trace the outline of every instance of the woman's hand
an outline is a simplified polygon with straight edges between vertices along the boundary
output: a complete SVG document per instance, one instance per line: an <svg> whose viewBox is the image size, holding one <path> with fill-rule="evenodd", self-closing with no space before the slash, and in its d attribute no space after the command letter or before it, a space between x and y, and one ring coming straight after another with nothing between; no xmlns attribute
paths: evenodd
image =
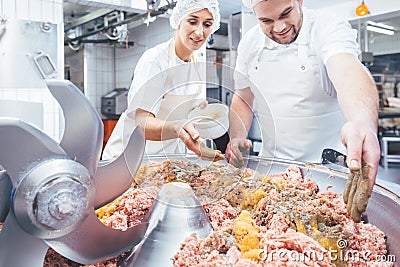
<svg viewBox="0 0 400 267"><path fill-rule="evenodd" d="M203 99L201 100L196 101L194 105L193 106L192 110L196 109L198 108L203 109L208 105L208 101Z"/></svg>
<svg viewBox="0 0 400 267"><path fill-rule="evenodd" d="M227 161L236 167L239 168L243 167L244 164L242 152L248 151L252 148L252 144L251 140L243 138L233 138L228 144L226 149L226 153L225 153Z"/></svg>
<svg viewBox="0 0 400 267"><path fill-rule="evenodd" d="M153 114L149 113L149 112L138 109L136 112L136 119L139 125L145 129L145 135L147 140L158 141L168 140L178 138L182 140L182 141L189 150L193 151L196 155L205 160L216 161L224 159L223 155L220 151L211 149L207 147L199 141L200 136L198 131L194 127L193 123L186 120L165 121L155 118Z"/></svg>
<svg viewBox="0 0 400 267"><path fill-rule="evenodd" d="M199 132L194 128L194 124L185 120L178 120L174 121L169 121L165 122L163 137L166 139L177 138L181 139L182 141L189 150L193 151L196 155L200 157L201 155L200 147L198 141L200 137Z"/></svg>
<svg viewBox="0 0 400 267"><path fill-rule="evenodd" d="M177 133L177 137L182 140L186 147L193 152L203 160L214 161L223 160L224 156L222 155L221 151L209 148L203 143L199 139L200 137L198 131L194 127L193 123L189 122L185 120L181 120L175 121L170 122L172 126L175 130L173 130Z"/></svg>
<svg viewBox="0 0 400 267"><path fill-rule="evenodd" d="M200 148L196 149L198 145L197 141L200 137L199 133L194 127L193 123L186 120L179 120L175 121L167 122L166 123L167 128L172 128L174 133L174 138L178 138L182 140L186 147L191 150L197 154L196 151L199 153L199 149Z"/></svg>
<svg viewBox="0 0 400 267"><path fill-rule="evenodd" d="M208 147L202 142L198 141L198 142L200 146L200 150L201 154L200 158L204 160L212 161L216 162L214 161L224 160L225 158L220 150L215 150Z"/></svg>

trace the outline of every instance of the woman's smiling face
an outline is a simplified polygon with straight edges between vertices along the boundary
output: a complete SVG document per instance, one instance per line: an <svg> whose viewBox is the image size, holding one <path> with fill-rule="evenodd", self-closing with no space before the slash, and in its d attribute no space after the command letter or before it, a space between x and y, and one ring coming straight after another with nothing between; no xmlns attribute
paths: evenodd
<svg viewBox="0 0 400 267"><path fill-rule="evenodd" d="M206 9L202 9L202 10L189 14L186 18L182 20L178 28L178 32L179 40L176 40L177 43L182 46L182 49L192 52L199 49L207 40L209 36L212 32L212 27L214 20L212 14Z"/></svg>

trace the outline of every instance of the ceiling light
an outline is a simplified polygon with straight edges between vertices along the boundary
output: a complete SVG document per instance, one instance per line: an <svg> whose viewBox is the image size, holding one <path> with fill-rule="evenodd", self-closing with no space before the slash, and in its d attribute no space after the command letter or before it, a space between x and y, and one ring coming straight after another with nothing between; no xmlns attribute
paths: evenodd
<svg viewBox="0 0 400 267"><path fill-rule="evenodd" d="M356 11L355 11L357 16L364 16L370 14L368 7L365 5L364 0L363 0L361 4L360 5L356 7Z"/></svg>
<svg viewBox="0 0 400 267"><path fill-rule="evenodd" d="M395 27L387 25L382 23L378 23L371 21L367 21L367 24L378 27L390 30L392 30L393 32L394 28Z"/></svg>
<svg viewBox="0 0 400 267"><path fill-rule="evenodd" d="M394 35L394 31L392 30L387 29L374 26L370 25L367 25L366 27L368 31L371 31L383 34L390 35Z"/></svg>

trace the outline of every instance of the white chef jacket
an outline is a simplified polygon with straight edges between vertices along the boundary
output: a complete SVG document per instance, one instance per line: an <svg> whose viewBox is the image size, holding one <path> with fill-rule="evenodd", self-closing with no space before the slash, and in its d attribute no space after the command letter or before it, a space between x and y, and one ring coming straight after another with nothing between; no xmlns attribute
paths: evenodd
<svg viewBox="0 0 400 267"><path fill-rule="evenodd" d="M357 42L357 31L351 28L349 23L340 19L335 15L327 11L313 10L302 7L303 13L303 23L298 37L292 44L286 45L279 44L267 37L262 31L259 24L252 27L244 36L239 44L234 76L235 82L235 89L242 89L250 86L248 75L249 67L262 47L266 47L270 53L268 56L278 59L285 57L297 57L298 45L309 42L310 47L309 52L314 53L321 59L321 71L318 76L321 80L321 83L329 95L335 94L334 88L330 87L328 78L325 70L323 64L325 64L332 55L339 53L349 53L358 56L360 52Z"/></svg>
<svg viewBox="0 0 400 267"><path fill-rule="evenodd" d="M173 48L173 56L175 60L175 65L172 69L169 55L171 40L170 40L145 51L138 62L134 72L134 77L128 95L128 108L121 116L104 149L102 159L111 159L119 156L127 144L127 140L130 134L136 126L135 117L135 111L139 108L150 112L157 115L160 109L161 100L165 94L184 95L193 95L199 92L199 82L193 82L193 85L188 85L191 81L189 71L195 70L201 77L192 77L194 81L205 81L205 64L199 64L192 66L197 62L205 62L205 49L199 49L193 53L192 62L188 63L183 61L175 54L175 50ZM159 153L151 151L158 147L162 147L161 143L156 144L152 141L147 141L146 152L148 154ZM199 100L206 99L206 87L204 82L200 87L200 91Z"/></svg>
<svg viewBox="0 0 400 267"><path fill-rule="evenodd" d="M237 63L234 76L236 91L250 86L255 96L254 115L259 115L261 126L262 138L267 137L261 155L282 157L294 160L310 161L315 162L320 154L324 141L343 153L344 149L340 141L340 128L344 122L343 117L337 104L336 93L334 88L327 75L325 64L329 57L337 53L350 53L358 56L359 51L356 41L356 33L347 22L343 22L328 14L310 10L303 8L303 24L298 37L292 44L284 45L279 44L265 36L259 25L254 26L244 37L239 44ZM290 109L284 107L285 103L277 105L275 104L286 98L291 100L289 105L296 105ZM271 133L276 130L276 153L271 149L274 145L271 141ZM279 69L286 74L287 79L276 80ZM305 87L301 79L296 81L300 76L307 80L310 87ZM279 119L275 123L276 129L270 123L269 118L275 119ZM295 97L301 87L305 94ZM260 63L269 65L260 72ZM325 104L320 102L325 100L327 109L321 108ZM326 118L333 119L330 123L322 119ZM265 114L270 107L270 115ZM292 67L298 63L300 68ZM292 127L298 123L300 128ZM309 133L307 129L314 129ZM280 66L278 70L274 66ZM273 101L269 105L267 101ZM316 130L321 132L320 136ZM337 122L332 126L333 121ZM302 64L312 64L307 66ZM321 140L316 140L319 136ZM269 72L272 76L268 77ZM325 134L328 138L324 139Z"/></svg>
<svg viewBox="0 0 400 267"><path fill-rule="evenodd" d="M128 95L128 102L130 106L128 109L129 111L134 105L135 109L139 108L150 112L154 114L158 113L160 103L159 99L164 93L183 94L192 94L196 93L197 87L187 87L177 86L180 84L184 84L188 82L187 76L182 71L186 71L186 65L191 64L183 61L175 54L175 63L177 67L174 71L175 74L171 86L175 90L171 91L165 86L168 71L166 71L170 66L168 55L168 47L171 40L169 40L145 51L139 60L135 69L134 75ZM193 57L195 61L201 62L205 62L205 53L203 48L193 52ZM204 86L201 97L206 98L206 91ZM200 68L205 66L201 65Z"/></svg>

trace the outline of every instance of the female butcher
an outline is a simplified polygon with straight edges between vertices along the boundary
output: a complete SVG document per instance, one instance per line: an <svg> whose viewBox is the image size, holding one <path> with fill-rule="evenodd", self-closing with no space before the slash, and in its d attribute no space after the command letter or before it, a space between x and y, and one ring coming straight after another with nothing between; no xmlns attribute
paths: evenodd
<svg viewBox="0 0 400 267"><path fill-rule="evenodd" d="M144 52L135 68L133 80L128 95L128 108L121 116L103 152L102 159L111 159L120 155L125 147L134 128L138 125L144 129L146 141L146 154L163 154L184 152L185 147L204 159L211 156L204 152L204 148L198 140L199 134L194 128L192 123L187 123L187 115L195 107L203 107L208 103L204 100L206 96L205 79L205 44L210 35L220 28L220 19L218 0L178 0L176 5L170 17L170 26L177 31L173 38ZM214 155L210 160L215 160Z"/></svg>

